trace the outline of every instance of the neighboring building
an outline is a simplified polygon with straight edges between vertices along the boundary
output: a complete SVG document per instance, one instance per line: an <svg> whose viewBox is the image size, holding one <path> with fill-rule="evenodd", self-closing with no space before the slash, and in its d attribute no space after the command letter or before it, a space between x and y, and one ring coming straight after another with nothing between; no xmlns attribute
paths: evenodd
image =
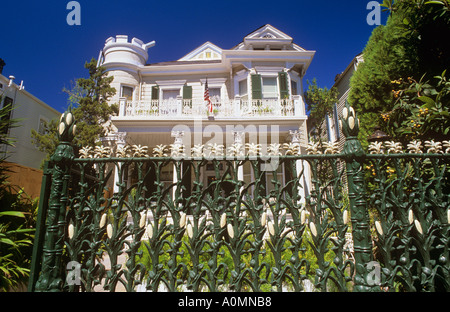
<svg viewBox="0 0 450 312"><path fill-rule="evenodd" d="M18 119L17 127L8 128L9 136L15 140L14 146L10 146L0 145L0 152L8 155L7 161L11 172L7 174L10 176L9 181L13 184L24 188L25 192L31 196L39 196L42 174L40 167L42 161L45 157L45 153L39 151L37 147L31 142L31 130L44 131L42 125L43 121L49 121L54 118L58 118L62 114L51 107L24 89L23 82L19 85L15 84L13 76L6 77L0 74L0 94L2 97L0 108L10 104L13 108L9 117L11 119Z"/></svg>
<svg viewBox="0 0 450 312"><path fill-rule="evenodd" d="M338 92L338 101L334 108L333 116L327 120L327 125L329 136L330 141L339 141L339 150L342 151L345 139L345 137L342 132L339 126L339 118L342 114L342 111L348 98L350 90L350 80L353 75L357 69L359 64L363 61L363 57L362 53L356 55L344 71L336 76L335 81L333 87L337 88Z"/></svg>
<svg viewBox="0 0 450 312"><path fill-rule="evenodd" d="M332 116L328 116L325 120L322 125L322 129L325 129L325 133L322 139L328 142L336 142L339 147L339 151L342 151L345 141L345 137L342 132L339 126L339 118L342 114L342 111L348 98L350 90L350 82L351 78L357 69L358 65L363 61L363 57L362 52L355 57L353 59L343 72L335 76L335 81L333 87L337 89L338 93L338 102L334 105L333 112ZM314 127L309 125L308 130L309 128L310 136Z"/></svg>
<svg viewBox="0 0 450 312"><path fill-rule="evenodd" d="M230 49L223 49L210 42L205 43L178 60L156 63L148 63L149 57L148 49L154 46L155 42L145 43L136 38L129 40L128 36L119 35L107 39L101 55L100 63L114 79L111 85L116 88L117 93L110 103L118 103L120 108L118 116L112 117L111 121L117 131L109 135L108 139L115 140L115 144L137 144L148 146L150 155L153 148L161 144L169 145L180 141L188 148L197 144L218 143L228 147L235 142L264 144L295 142L300 144L304 154L307 143L306 115L303 97L303 78L316 52L306 50L293 42L293 38L270 25L264 25L246 36L242 42ZM248 183L252 180L250 167L244 167L240 173L242 179ZM173 170L169 167L164 173L167 178L167 183L173 183ZM205 101L206 84L208 88L212 108ZM205 183L214 177L206 172L202 174ZM255 133L257 137L257 143L252 138Z"/></svg>

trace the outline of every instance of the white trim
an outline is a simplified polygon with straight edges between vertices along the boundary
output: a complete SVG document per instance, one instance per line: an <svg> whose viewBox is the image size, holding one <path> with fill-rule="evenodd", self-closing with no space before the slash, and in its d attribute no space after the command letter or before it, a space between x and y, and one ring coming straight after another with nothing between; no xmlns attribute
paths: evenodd
<svg viewBox="0 0 450 312"><path fill-rule="evenodd" d="M284 71L284 67L278 67L260 66L255 66L256 72L262 76L269 77L277 77L279 72L280 72Z"/></svg>
<svg viewBox="0 0 450 312"><path fill-rule="evenodd" d="M173 89L180 88L184 85L186 84L187 80L158 80L160 81L156 81L156 83L161 89L165 88L166 89Z"/></svg>
<svg viewBox="0 0 450 312"><path fill-rule="evenodd" d="M244 39L262 39L263 35L270 34L276 37L275 39L293 40L293 38L286 34L269 24L267 24L262 27L256 30L252 33L246 36Z"/></svg>
<svg viewBox="0 0 450 312"><path fill-rule="evenodd" d="M135 98L136 85L129 84L125 83L120 83L119 87L120 87L119 93L120 91L120 97L126 97L123 94L123 87L127 87L132 88L132 96L131 100L134 100Z"/></svg>
<svg viewBox="0 0 450 312"><path fill-rule="evenodd" d="M212 87L216 88L221 87L226 83L227 79L228 78L203 78L199 81L203 84L201 85L205 85L207 79L208 83L208 87Z"/></svg>
<svg viewBox="0 0 450 312"><path fill-rule="evenodd" d="M203 44L197 48L187 54L178 60L179 61L189 61L194 60L195 57L203 52L207 49L211 49L214 53L215 52L221 56L222 54L222 49L219 47L208 41ZM206 60L217 60L222 58L211 58L209 59L203 59Z"/></svg>

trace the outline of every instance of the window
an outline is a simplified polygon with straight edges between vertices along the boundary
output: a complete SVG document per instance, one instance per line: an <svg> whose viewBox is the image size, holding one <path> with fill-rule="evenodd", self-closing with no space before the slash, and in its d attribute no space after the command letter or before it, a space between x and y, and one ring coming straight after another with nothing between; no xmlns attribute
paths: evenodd
<svg viewBox="0 0 450 312"><path fill-rule="evenodd" d="M133 88L128 86L122 86L122 92L121 97L125 97L127 101L131 101L133 97Z"/></svg>
<svg viewBox="0 0 450 312"><path fill-rule="evenodd" d="M1 128L0 129L0 134L7 134L9 130L10 123L6 121L10 121L12 112L13 103L13 99L8 97L5 97L3 102L3 106L6 110L6 112L1 118L4 122Z"/></svg>
<svg viewBox="0 0 450 312"><path fill-rule="evenodd" d="M292 95L298 95L297 82L296 82L292 80L291 81L291 85Z"/></svg>
<svg viewBox="0 0 450 312"><path fill-rule="evenodd" d="M272 98L276 98L278 97L277 88L277 78L275 77L263 77L262 80L263 85L262 86L262 94L264 99Z"/></svg>
<svg viewBox="0 0 450 312"><path fill-rule="evenodd" d="M221 98L221 88L209 88L209 92L210 98L213 102L219 102Z"/></svg>
<svg viewBox="0 0 450 312"><path fill-rule="evenodd" d="M249 94L248 93L247 78L243 80L239 81L239 94L241 97L245 97Z"/></svg>
<svg viewBox="0 0 450 312"><path fill-rule="evenodd" d="M42 135L44 135L48 132L47 129L47 121L44 117L40 117L38 126L38 130L37 132Z"/></svg>
<svg viewBox="0 0 450 312"><path fill-rule="evenodd" d="M180 90L178 89L176 90L163 90L163 99L168 100L172 100L176 99L179 94L180 96Z"/></svg>

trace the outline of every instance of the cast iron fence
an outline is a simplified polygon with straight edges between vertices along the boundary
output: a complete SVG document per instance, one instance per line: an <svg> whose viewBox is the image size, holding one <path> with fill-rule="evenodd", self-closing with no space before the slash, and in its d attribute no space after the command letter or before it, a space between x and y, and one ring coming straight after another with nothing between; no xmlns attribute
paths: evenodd
<svg viewBox="0 0 450 312"><path fill-rule="evenodd" d="M61 119L60 133L61 143L45 170L29 287L33 291L231 291L450 291L449 233L450 229L450 153L437 149L428 149L429 153L422 153L418 145L411 153L365 154L356 138L359 126L355 113L347 110L342 119L346 141L343 153L326 155L298 155L298 147L288 146L285 156L275 151L271 158L252 156L177 157L142 157L147 151L136 145L128 156L122 148L120 157L111 157L99 148L97 153L75 158L71 143L75 130L71 114L66 112ZM172 167L176 175L173 183L165 183L163 169ZM203 176L206 169L213 171L214 178L205 183ZM242 179L242 167L251 171L252 179ZM111 192L113 177L117 185L115 191ZM275 164L269 171L268 163Z"/></svg>

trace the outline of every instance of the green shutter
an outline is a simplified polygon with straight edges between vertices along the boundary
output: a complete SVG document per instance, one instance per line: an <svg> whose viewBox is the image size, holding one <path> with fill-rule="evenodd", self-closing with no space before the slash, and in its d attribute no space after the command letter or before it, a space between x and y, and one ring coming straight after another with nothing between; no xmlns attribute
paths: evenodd
<svg viewBox="0 0 450 312"><path fill-rule="evenodd" d="M159 98L159 87L157 86L153 86L152 89L151 99L154 100L158 100Z"/></svg>
<svg viewBox="0 0 450 312"><path fill-rule="evenodd" d="M184 85L183 88L183 99L192 99L192 86Z"/></svg>
<svg viewBox="0 0 450 312"><path fill-rule="evenodd" d="M253 74L252 76L251 74L252 93L252 98L255 99L262 99L262 84L261 75L257 74Z"/></svg>
<svg viewBox="0 0 450 312"><path fill-rule="evenodd" d="M286 72L279 72L278 75L279 79L279 83L280 97L282 99L288 98L289 97L288 82L288 76Z"/></svg>

